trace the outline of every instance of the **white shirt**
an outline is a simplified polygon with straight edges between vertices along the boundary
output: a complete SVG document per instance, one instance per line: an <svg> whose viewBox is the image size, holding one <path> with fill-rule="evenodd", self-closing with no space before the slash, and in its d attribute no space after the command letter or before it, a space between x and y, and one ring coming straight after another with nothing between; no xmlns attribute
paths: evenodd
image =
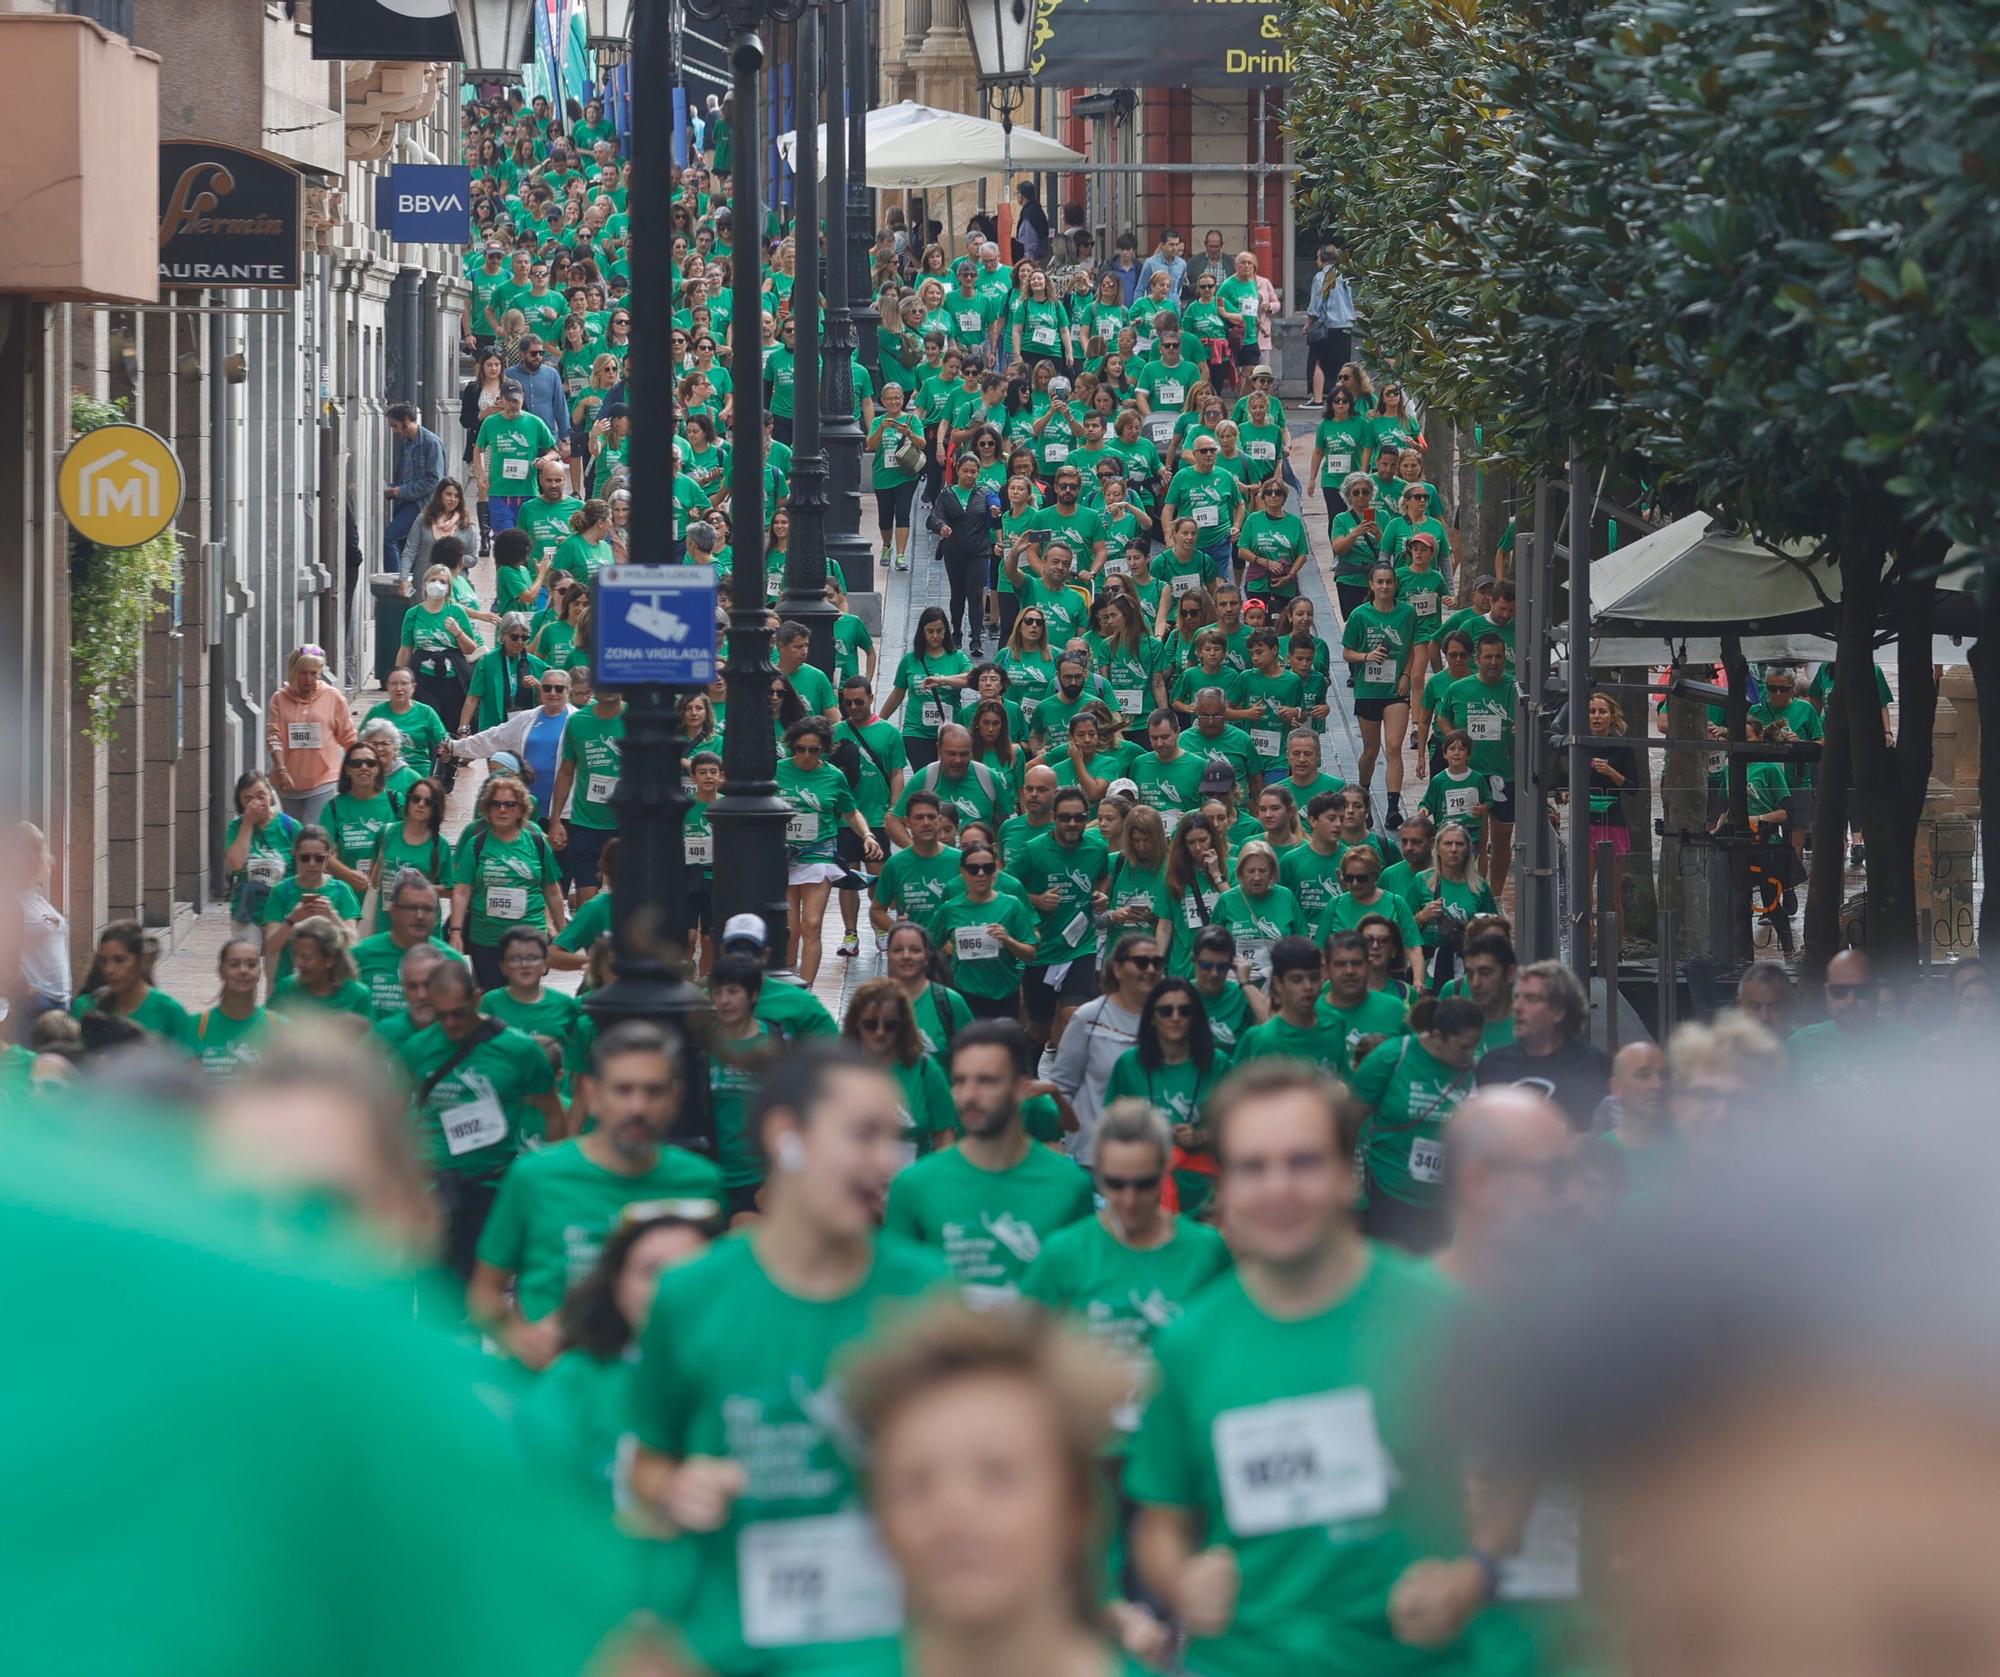
<svg viewBox="0 0 2000 1677"><path fill-rule="evenodd" d="M30 888L21 894L22 930L20 969L26 990L54 998L66 1005L71 1000L72 990L66 917L53 907L39 889Z"/></svg>
<svg viewBox="0 0 2000 1677"><path fill-rule="evenodd" d="M1094 1134L1104 1109L1104 1093L1117 1060L1136 1044L1140 1015L1122 1009L1111 996L1101 996L1080 1006L1068 1024L1048 1077L1072 1101L1080 1128L1067 1142L1072 1155L1087 1166L1094 1161Z"/></svg>

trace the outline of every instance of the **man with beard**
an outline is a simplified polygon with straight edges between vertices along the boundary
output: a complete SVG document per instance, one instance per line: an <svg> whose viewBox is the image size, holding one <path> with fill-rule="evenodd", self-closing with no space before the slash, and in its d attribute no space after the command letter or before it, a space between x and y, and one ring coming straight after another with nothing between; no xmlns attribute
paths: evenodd
<svg viewBox="0 0 2000 1677"><path fill-rule="evenodd" d="M1052 1233L1093 1213L1092 1178L1068 1159L1031 1141L1022 1123L1021 1102L1032 1090L1034 1048L1023 1032L1009 1021L981 1021L959 1031L951 1046L951 1081L962 1137L957 1146L930 1154L898 1175L890 1188L885 1229L938 1249L970 1301L978 1305L1002 1304L1017 1298L1019 1281Z"/></svg>
<svg viewBox="0 0 2000 1677"><path fill-rule="evenodd" d="M607 1239L633 1204L671 1203L702 1219L719 1218L723 1200L722 1172L714 1162L665 1143L680 1109L678 1043L659 1027L635 1021L610 1028L595 1043L591 1072L581 1080L581 1099L597 1126L581 1136L518 1157L505 1176L481 1237L468 1295L468 1312L528 1367L540 1370L562 1349L563 1339L556 1312L571 1287L591 1272Z"/></svg>
<svg viewBox="0 0 2000 1677"><path fill-rule="evenodd" d="M844 1044L814 1044L779 1060L757 1091L747 1124L769 1170L761 1214L755 1224L664 1275L640 1345L629 1419L637 1443L628 1478L630 1500L692 1546L685 1604L667 1604L702 1666L731 1677L876 1656L901 1627L900 1595L860 1499L856 1442L830 1366L837 1357L944 1279L936 1258L876 1229L886 1188L902 1159L906 1121L897 1085L871 1062Z"/></svg>

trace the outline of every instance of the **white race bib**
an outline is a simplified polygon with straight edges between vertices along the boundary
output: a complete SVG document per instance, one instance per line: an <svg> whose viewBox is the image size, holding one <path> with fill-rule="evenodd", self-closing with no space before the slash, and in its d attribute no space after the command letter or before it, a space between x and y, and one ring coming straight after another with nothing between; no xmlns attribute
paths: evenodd
<svg viewBox="0 0 2000 1677"><path fill-rule="evenodd" d="M1490 711L1480 710L1468 714L1466 731L1470 739L1476 742L1497 742L1502 738L1503 728L1502 717Z"/></svg>
<svg viewBox="0 0 2000 1677"><path fill-rule="evenodd" d="M1054 463L1066 460L1070 452L1069 444L1061 442L1046 442L1044 446L1045 456L1049 462Z"/></svg>
<svg viewBox="0 0 2000 1677"><path fill-rule="evenodd" d="M945 704L937 699L924 699L920 709L920 720L925 727L940 728L950 720Z"/></svg>
<svg viewBox="0 0 2000 1677"><path fill-rule="evenodd" d="M507 1137L508 1125L505 1113L497 1099L488 1094L467 1103L445 1109L439 1120L449 1154L454 1157L500 1143Z"/></svg>
<svg viewBox="0 0 2000 1677"><path fill-rule="evenodd" d="M323 743L323 731L321 725L315 722L294 722L286 724L287 750L320 750Z"/></svg>
<svg viewBox="0 0 2000 1677"><path fill-rule="evenodd" d="M1394 664L1388 657L1378 653L1370 656L1363 666L1364 679L1371 684L1383 685L1392 684L1396 680Z"/></svg>
<svg viewBox="0 0 2000 1677"><path fill-rule="evenodd" d="M1433 590L1419 592L1413 592L1405 596L1405 603L1409 604L1420 617L1425 617L1435 613L1438 608L1438 594Z"/></svg>
<svg viewBox="0 0 2000 1677"><path fill-rule="evenodd" d="M1362 1386L1332 1392L1281 1400L1221 1414L1213 1422L1212 1439L1229 1527L1237 1537L1256 1536L1374 1516L1387 1508L1391 1466L1377 1430L1371 1392Z"/></svg>
<svg viewBox="0 0 2000 1677"><path fill-rule="evenodd" d="M1409 1170L1414 1181L1433 1185L1442 1183L1444 1170L1444 1146L1441 1140L1413 1139L1409 1159Z"/></svg>
<svg viewBox="0 0 2000 1677"><path fill-rule="evenodd" d="M527 477L531 461L524 459L502 459L501 464L501 476L504 481L524 481Z"/></svg>
<svg viewBox="0 0 2000 1677"><path fill-rule="evenodd" d="M1542 1488L1527 1517L1516 1553L1500 1563L1497 1598L1508 1601L1573 1600L1580 1592L1580 1504L1575 1487L1558 1484Z"/></svg>
<svg viewBox="0 0 2000 1677"><path fill-rule="evenodd" d="M1001 953L1000 945L987 926L964 925L954 929L954 942L957 959L964 961L998 959Z"/></svg>
<svg viewBox="0 0 2000 1677"><path fill-rule="evenodd" d="M1184 923L1189 929L1199 929L1205 924L1201 914L1201 907L1191 890L1182 900L1182 915Z"/></svg>
<svg viewBox="0 0 2000 1677"><path fill-rule="evenodd" d="M1276 444L1268 440L1253 440L1248 444L1247 453L1251 459L1261 461L1276 461Z"/></svg>
<svg viewBox="0 0 2000 1677"><path fill-rule="evenodd" d="M1443 802L1447 816L1463 816L1471 814L1478 801L1477 786L1449 787L1444 789Z"/></svg>
<svg viewBox="0 0 2000 1677"><path fill-rule="evenodd" d="M247 859L246 871L250 879L268 885L275 884L285 876L286 864L283 857L266 853L252 852Z"/></svg>
<svg viewBox="0 0 2000 1677"><path fill-rule="evenodd" d="M1046 322L1036 322L1031 329L1031 341L1039 347L1054 347L1058 339L1058 332L1055 326Z"/></svg>
<svg viewBox="0 0 2000 1677"><path fill-rule="evenodd" d="M1090 925L1090 916L1088 910L1079 910L1070 922L1066 924L1061 933L1062 941L1068 945L1076 945L1081 942Z"/></svg>
<svg viewBox="0 0 2000 1677"><path fill-rule="evenodd" d="M1183 403L1186 393L1186 386L1178 381L1161 381L1156 386L1159 399L1163 404L1178 407Z"/></svg>
<svg viewBox="0 0 2000 1677"><path fill-rule="evenodd" d="M1212 503L1202 503L1194 506L1192 513L1193 519L1199 527L1212 528L1219 525L1220 510L1218 506Z"/></svg>
<svg viewBox="0 0 2000 1677"><path fill-rule="evenodd" d="M1200 586L1200 577L1195 574L1183 574L1172 577L1170 584L1171 593L1177 598L1193 591Z"/></svg>
<svg viewBox="0 0 2000 1677"><path fill-rule="evenodd" d="M1144 696L1142 688L1114 688L1114 695L1122 714L1136 716L1141 713Z"/></svg>
<svg viewBox="0 0 2000 1677"><path fill-rule="evenodd" d="M528 904L528 889L524 886L488 886L486 893L486 916L496 920L519 920L525 916Z"/></svg>
<svg viewBox="0 0 2000 1677"><path fill-rule="evenodd" d="M976 311L971 312L962 312L957 315L959 332L970 334L984 332L984 323L982 315Z"/></svg>
<svg viewBox="0 0 2000 1677"><path fill-rule="evenodd" d="M588 775L586 794L588 801L603 804L609 804L616 793L620 776L613 774L609 775L593 773Z"/></svg>
<svg viewBox="0 0 2000 1677"><path fill-rule="evenodd" d="M897 1578L881 1549L872 1523L859 1511L755 1524L744 1527L737 1542L743 1637L751 1648L775 1648L854 1641L893 1634L902 1623L902 1599Z"/></svg>
<svg viewBox="0 0 2000 1677"><path fill-rule="evenodd" d="M1262 757L1274 760L1283 754L1282 732L1274 729L1252 729L1249 734L1253 749Z"/></svg>
<svg viewBox="0 0 2000 1677"><path fill-rule="evenodd" d="M705 866L712 865L713 855L713 840L711 834L691 835L687 836L685 844L685 859L687 863Z"/></svg>
<svg viewBox="0 0 2000 1677"><path fill-rule="evenodd" d="M1325 459L1324 470L1328 477L1332 479L1343 478L1351 473L1353 457L1351 452L1328 453Z"/></svg>
<svg viewBox="0 0 2000 1677"><path fill-rule="evenodd" d="M1238 936L1237 941L1237 952L1249 960L1253 973L1268 976L1271 964L1271 952L1273 940L1259 936Z"/></svg>
<svg viewBox="0 0 2000 1677"><path fill-rule="evenodd" d="M1259 312L1259 299L1254 293L1243 297L1237 305L1237 309L1247 322L1255 319Z"/></svg>
<svg viewBox="0 0 2000 1677"><path fill-rule="evenodd" d="M1157 809L1168 837L1171 837L1183 817L1184 812L1176 808L1168 808L1162 807Z"/></svg>
<svg viewBox="0 0 2000 1677"><path fill-rule="evenodd" d="M793 814L788 820L786 832L787 841L798 844L811 844L819 838L819 817L813 812Z"/></svg>

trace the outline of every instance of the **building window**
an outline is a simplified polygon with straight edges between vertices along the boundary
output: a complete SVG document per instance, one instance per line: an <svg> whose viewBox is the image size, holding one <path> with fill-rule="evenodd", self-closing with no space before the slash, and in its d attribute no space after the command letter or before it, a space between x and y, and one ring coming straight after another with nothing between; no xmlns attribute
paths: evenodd
<svg viewBox="0 0 2000 1677"><path fill-rule="evenodd" d="M133 33L135 0L63 0L57 7L59 11L91 19L111 31L130 38Z"/></svg>

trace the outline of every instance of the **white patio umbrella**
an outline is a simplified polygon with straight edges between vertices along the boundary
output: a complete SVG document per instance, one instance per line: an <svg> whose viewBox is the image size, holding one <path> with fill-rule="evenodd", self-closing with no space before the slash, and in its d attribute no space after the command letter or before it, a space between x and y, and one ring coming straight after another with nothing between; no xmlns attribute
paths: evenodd
<svg viewBox="0 0 2000 1677"><path fill-rule="evenodd" d="M1014 127L1010 143L998 122L906 101L866 113L866 184L874 190L925 191L963 185L1002 172L1003 160L1018 171L1084 167L1084 155L1029 128ZM788 165L793 164L796 132L786 132L777 138L778 150ZM821 177L825 171L825 125L820 126Z"/></svg>

